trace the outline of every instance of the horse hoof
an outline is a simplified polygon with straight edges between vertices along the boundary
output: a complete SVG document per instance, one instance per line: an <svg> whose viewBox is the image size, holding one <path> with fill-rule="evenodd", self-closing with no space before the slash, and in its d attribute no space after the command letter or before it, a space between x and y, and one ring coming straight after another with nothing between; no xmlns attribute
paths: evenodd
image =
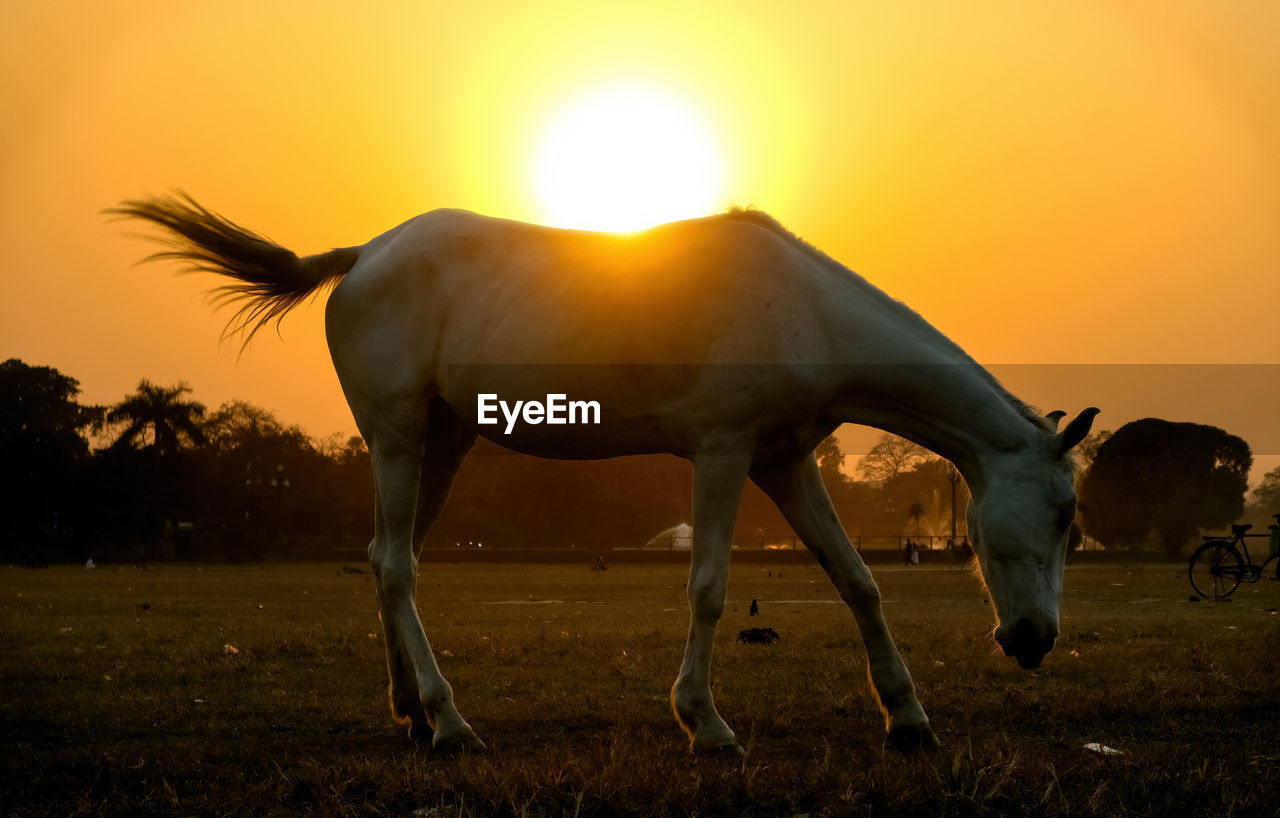
<svg viewBox="0 0 1280 818"><path fill-rule="evenodd" d="M720 745L711 752L717 757L727 761L734 762L743 760L747 757L747 753L743 747L735 741L729 743Z"/></svg>
<svg viewBox="0 0 1280 818"><path fill-rule="evenodd" d="M469 732L442 739L434 739L432 743L433 752L447 755L452 754L476 752L487 752L488 748L474 733Z"/></svg>
<svg viewBox="0 0 1280 818"><path fill-rule="evenodd" d="M886 746L890 749L900 752L916 752L921 751L932 752L940 749L940 744L929 724L924 724L896 727L889 731L886 741Z"/></svg>
<svg viewBox="0 0 1280 818"><path fill-rule="evenodd" d="M735 739L730 740L715 744L704 745L693 744L691 749L700 756L735 762L746 758L747 753Z"/></svg>
<svg viewBox="0 0 1280 818"><path fill-rule="evenodd" d="M432 742L434 734L432 728L427 725L414 725L409 728L408 734L410 741L416 744L428 744Z"/></svg>

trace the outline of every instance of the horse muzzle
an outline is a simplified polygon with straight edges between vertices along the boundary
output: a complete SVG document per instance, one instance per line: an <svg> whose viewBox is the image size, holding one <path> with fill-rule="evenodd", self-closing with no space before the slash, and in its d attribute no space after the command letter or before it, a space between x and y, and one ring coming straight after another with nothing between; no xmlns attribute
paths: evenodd
<svg viewBox="0 0 1280 818"><path fill-rule="evenodd" d="M994 637L1006 656L1014 657L1021 668L1028 669L1039 668L1044 656L1054 647L1059 632L1056 624L1043 627L1039 627L1026 617L1018 620L1011 626L1002 624L995 629Z"/></svg>

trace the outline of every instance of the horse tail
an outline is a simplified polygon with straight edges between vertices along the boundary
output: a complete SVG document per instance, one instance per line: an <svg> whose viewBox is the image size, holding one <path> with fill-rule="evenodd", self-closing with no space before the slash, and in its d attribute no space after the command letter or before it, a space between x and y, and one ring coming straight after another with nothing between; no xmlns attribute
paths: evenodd
<svg viewBox="0 0 1280 818"><path fill-rule="evenodd" d="M204 208L184 192L174 196L127 200L106 213L123 218L136 218L161 227L167 235L157 240L171 249L150 255L145 261L172 259L186 262L188 271L210 272L234 279L232 283L213 289L215 302L241 302L224 331L224 337L243 333L245 347L263 326L273 321L278 326L287 312L347 274L359 258L360 247L341 248L303 258L267 238Z"/></svg>

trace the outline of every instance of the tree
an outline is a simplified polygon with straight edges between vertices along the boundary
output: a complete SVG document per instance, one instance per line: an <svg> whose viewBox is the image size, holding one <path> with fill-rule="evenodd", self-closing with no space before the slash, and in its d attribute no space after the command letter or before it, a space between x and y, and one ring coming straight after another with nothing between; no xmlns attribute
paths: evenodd
<svg viewBox="0 0 1280 818"><path fill-rule="evenodd" d="M918 464L930 459L934 456L925 448L908 440L886 432L879 439L877 443L861 460L857 468L857 473L863 480L886 483Z"/></svg>
<svg viewBox="0 0 1280 818"><path fill-rule="evenodd" d="M115 528L136 559L144 555L143 541L151 541L150 556L173 556L172 533L179 521L190 521L201 499L196 487L200 473L187 455L187 449L206 441L200 423L205 411L204 404L184 398L193 390L184 381L170 387L160 387L142 378L135 393L127 396L107 412L106 422L123 427L113 444L100 455L96 477L99 493L124 492L127 500Z"/></svg>
<svg viewBox="0 0 1280 818"><path fill-rule="evenodd" d="M918 520L910 515L911 507L918 504L921 508L923 521L930 530L930 535L943 536L950 534L951 465L942 458L935 457L915 464L883 484L877 494L878 503L886 516L884 531L901 532L909 520ZM967 488L962 480L957 486L958 525L964 530L963 508L968 498ZM948 499L944 505L940 499L944 497Z"/></svg>
<svg viewBox="0 0 1280 818"><path fill-rule="evenodd" d="M820 471L829 491L835 486L848 479L843 471L845 456L839 447L838 442L834 434L829 436L815 448L814 452Z"/></svg>
<svg viewBox="0 0 1280 818"><path fill-rule="evenodd" d="M1086 436L1073 451L1075 455L1080 473L1084 473L1092 464L1096 458L1099 449L1112 435L1112 431L1102 430Z"/></svg>
<svg viewBox="0 0 1280 818"><path fill-rule="evenodd" d="M207 442L201 451L200 480L209 485L198 513L205 529L223 532L225 553L234 558L258 558L299 544L301 536L313 539L346 533L352 526L348 516L349 505L335 477L349 458L355 458L354 443L363 443L357 437L345 447L333 440L329 445L330 454L320 450L299 426L286 426L271 412L242 400L225 403L203 421L201 432ZM362 474L359 483L360 522L366 530L372 513L368 508L367 474Z"/></svg>
<svg viewBox="0 0 1280 818"><path fill-rule="evenodd" d="M1086 533L1108 546L1140 546L1154 531L1169 556L1177 556L1200 528L1225 526L1240 517L1252 455L1245 441L1217 427L1147 418L1124 425L1100 446L1080 489L1080 505Z"/></svg>
<svg viewBox="0 0 1280 818"><path fill-rule="evenodd" d="M1252 505L1260 509L1267 514L1280 513L1280 466L1265 474L1259 486L1251 493L1253 500Z"/></svg>
<svg viewBox="0 0 1280 818"><path fill-rule="evenodd" d="M126 426L117 438L116 445L131 446L141 443L143 448L152 447L162 456L172 456L182 449L182 443L199 444L204 442L204 434L199 423L205 412L204 404L183 399L183 395L191 393L192 389L183 381L171 387L160 387L142 378L136 393L128 396L107 413L107 422L122 423ZM148 428L152 433L150 443L145 439Z"/></svg>
<svg viewBox="0 0 1280 818"><path fill-rule="evenodd" d="M914 522L916 531L916 539L918 540L920 536L920 520L925 514L925 507L918 501L910 504L906 515Z"/></svg>
<svg viewBox="0 0 1280 818"><path fill-rule="evenodd" d="M15 358L0 363L0 546L8 558L15 555L13 547L18 541L63 534L74 513L79 469L90 455L85 433L102 423L103 408L80 405L77 400L80 390L78 381L50 367L30 366Z"/></svg>
<svg viewBox="0 0 1280 818"><path fill-rule="evenodd" d="M831 435L815 448L815 452L820 474L826 489L839 518L849 536L857 537L863 534L876 534L884 530L883 514L875 502L875 491L867 485L853 481L844 471L845 455L840 449L836 436ZM769 499L762 496L756 497L753 491L754 485L749 483L744 495L743 508L749 511L755 503L765 511L759 518L776 520L771 526L761 526L771 534L776 532L783 536L791 529Z"/></svg>

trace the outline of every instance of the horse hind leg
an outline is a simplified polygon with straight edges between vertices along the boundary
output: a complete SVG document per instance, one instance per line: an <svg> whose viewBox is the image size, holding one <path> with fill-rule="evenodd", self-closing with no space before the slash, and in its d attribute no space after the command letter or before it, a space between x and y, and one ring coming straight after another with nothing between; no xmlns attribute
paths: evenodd
<svg viewBox="0 0 1280 818"><path fill-rule="evenodd" d="M452 479L472 439L443 402L422 400L409 405L402 403L380 417L397 419L394 427L373 424L370 443L378 507L378 525L369 551L387 646L392 716L410 724L410 737L423 738L430 729L434 748L441 750L485 748L456 708L450 686L441 674L417 612L415 599L417 562L414 552L444 504Z"/></svg>
<svg viewBox="0 0 1280 818"><path fill-rule="evenodd" d="M390 707L394 721L408 725L410 738L415 741L431 740L433 731L421 702L411 660L399 631L391 617L382 615L386 607L381 581L375 571L374 580L387 658ZM380 500L375 487L375 536L368 549L371 565L383 535L384 526Z"/></svg>

